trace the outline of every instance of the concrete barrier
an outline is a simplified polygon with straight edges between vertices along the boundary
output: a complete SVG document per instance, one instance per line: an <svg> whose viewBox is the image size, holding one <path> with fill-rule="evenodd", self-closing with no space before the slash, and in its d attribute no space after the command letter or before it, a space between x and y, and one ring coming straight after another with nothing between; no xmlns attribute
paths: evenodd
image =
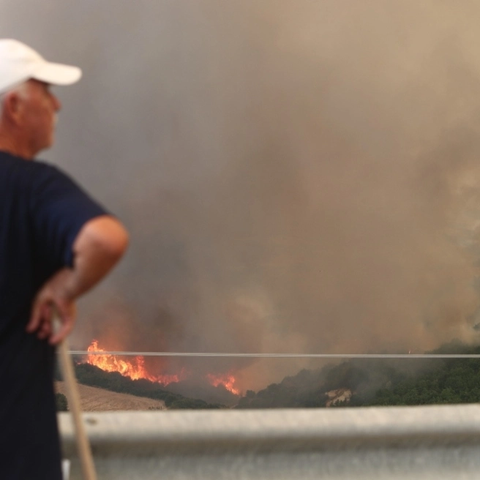
<svg viewBox="0 0 480 480"><path fill-rule="evenodd" d="M480 405L452 406L276 410L113 412L84 414L88 434L90 438L99 480L202 479L266 479L270 480L323 479L455 479L480 478ZM71 459L71 480L81 479L70 415L62 412L59 416L65 458Z"/></svg>

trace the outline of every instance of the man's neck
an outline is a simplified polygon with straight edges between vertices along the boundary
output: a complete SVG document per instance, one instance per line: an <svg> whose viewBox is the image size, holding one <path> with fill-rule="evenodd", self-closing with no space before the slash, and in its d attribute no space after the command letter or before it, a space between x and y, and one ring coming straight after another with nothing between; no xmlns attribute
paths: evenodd
<svg viewBox="0 0 480 480"><path fill-rule="evenodd" d="M16 142L13 137L5 136L0 133L0 150L22 158L26 160L32 160L33 156L30 151L26 146L22 146L20 142Z"/></svg>

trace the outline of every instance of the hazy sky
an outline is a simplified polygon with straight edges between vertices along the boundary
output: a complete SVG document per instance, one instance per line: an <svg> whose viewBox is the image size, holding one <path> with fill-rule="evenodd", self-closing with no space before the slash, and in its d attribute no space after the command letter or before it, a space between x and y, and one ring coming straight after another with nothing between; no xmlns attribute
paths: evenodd
<svg viewBox="0 0 480 480"><path fill-rule="evenodd" d="M85 75L77 86L56 90L63 103L56 147L40 156L62 166L127 224L133 242L127 258L110 279L82 302L81 317L71 343L81 349L96 337L109 349L246 352L392 352L429 349L455 337L474 341L479 299L475 285L479 252L480 63L479 4L472 0L455 5L451 2L400 0L317 0L135 0L74 1L70 0L0 0L1 36L17 38L39 49L48 58L81 66ZM268 364L241 365L247 387L298 367L282 365L280 374ZM241 367L234 361L197 368L224 370Z"/></svg>

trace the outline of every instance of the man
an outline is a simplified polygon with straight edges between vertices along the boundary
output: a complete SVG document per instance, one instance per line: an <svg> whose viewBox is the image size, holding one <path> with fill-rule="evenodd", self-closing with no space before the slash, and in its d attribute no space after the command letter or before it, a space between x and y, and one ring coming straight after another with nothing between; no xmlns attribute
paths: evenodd
<svg viewBox="0 0 480 480"><path fill-rule="evenodd" d="M57 113L62 105L50 90L50 85L66 85L77 82L82 72L75 67L48 62L31 48L15 40L0 39L0 389L0 478L7 480L61 480L60 451L56 420L53 384L54 345L66 337L75 323L75 300L100 281L123 255L128 243L127 233L119 221L111 216L68 177L55 167L33 160L40 151L52 146ZM52 316L56 311L62 325L56 333L52 327Z"/></svg>

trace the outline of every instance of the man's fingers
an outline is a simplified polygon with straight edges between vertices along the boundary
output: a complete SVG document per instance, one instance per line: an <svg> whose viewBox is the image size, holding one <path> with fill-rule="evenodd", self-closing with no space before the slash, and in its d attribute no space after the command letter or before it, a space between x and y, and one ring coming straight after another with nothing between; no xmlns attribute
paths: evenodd
<svg viewBox="0 0 480 480"><path fill-rule="evenodd" d="M43 339L47 338L51 336L53 330L51 321L47 320L49 321L44 320L37 331L37 336L39 339Z"/></svg>
<svg viewBox="0 0 480 480"><path fill-rule="evenodd" d="M73 328L73 320L70 316L59 319L62 322L60 328L50 337L49 342L51 345L55 345L59 343L70 333Z"/></svg>
<svg viewBox="0 0 480 480"><path fill-rule="evenodd" d="M26 327L26 332L31 333L35 331L39 328L42 318L42 306L39 302L35 302L32 309L31 316L29 322Z"/></svg>
<svg viewBox="0 0 480 480"><path fill-rule="evenodd" d="M48 300L43 296L38 296L33 306L30 320L25 330L30 333L36 332L39 339L49 339L49 343L53 345L60 343L72 330L75 320L76 313L75 304L70 302L66 302L60 299L55 299L49 296ZM59 325L53 325L56 318Z"/></svg>

